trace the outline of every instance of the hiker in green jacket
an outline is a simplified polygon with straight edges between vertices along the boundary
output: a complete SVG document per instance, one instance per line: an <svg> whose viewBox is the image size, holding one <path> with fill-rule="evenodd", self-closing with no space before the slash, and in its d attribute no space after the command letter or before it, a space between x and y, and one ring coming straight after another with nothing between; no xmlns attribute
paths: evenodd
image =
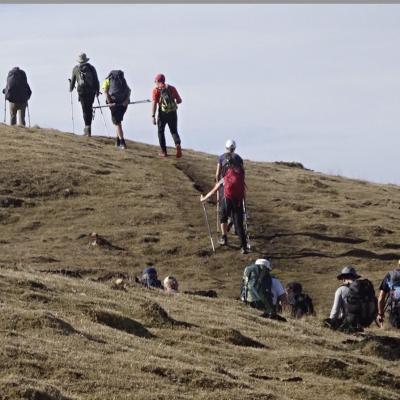
<svg viewBox="0 0 400 400"><path fill-rule="evenodd" d="M91 127L93 116L93 104L95 97L99 95L99 82L96 70L88 61L90 60L85 53L81 53L78 57L78 64L73 68L72 77L70 80L70 92L72 92L75 87L76 82L79 102L81 103L83 113L83 117L85 125L84 132L84 136L91 137Z"/></svg>

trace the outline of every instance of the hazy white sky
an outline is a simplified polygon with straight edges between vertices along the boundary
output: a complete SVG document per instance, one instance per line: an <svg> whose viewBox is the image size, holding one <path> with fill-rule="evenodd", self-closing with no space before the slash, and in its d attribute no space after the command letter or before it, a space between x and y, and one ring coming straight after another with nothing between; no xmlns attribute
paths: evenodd
<svg viewBox="0 0 400 400"><path fill-rule="evenodd" d="M154 75L163 71L168 82L176 86L184 101L179 110L179 129L184 147L221 154L226 139L233 138L238 142L238 152L243 158L264 161L299 161L309 168L319 171L376 181L400 184L397 161L400 153L400 49L400 5L0 5L2 45L0 49L0 81L5 83L8 70L17 65L26 70L33 92L30 106L32 123L72 132L70 98L67 82L79 52L86 51L102 80L113 69L123 69L133 92L133 100L150 98ZM124 121L125 134L130 139L157 144L157 132L150 119L150 104L130 106ZM84 124L74 92L75 128L80 135ZM95 134L106 134L101 116L98 112L93 126ZM167 129L167 143L173 144ZM108 113L107 122L112 129Z"/></svg>

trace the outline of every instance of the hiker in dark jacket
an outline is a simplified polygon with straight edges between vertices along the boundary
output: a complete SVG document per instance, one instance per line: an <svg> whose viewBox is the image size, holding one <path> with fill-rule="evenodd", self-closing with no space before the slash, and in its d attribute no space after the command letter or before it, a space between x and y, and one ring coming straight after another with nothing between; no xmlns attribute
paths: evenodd
<svg viewBox="0 0 400 400"><path fill-rule="evenodd" d="M336 290L332 307L329 318L323 321L325 324L330 327L335 329L341 325L344 319L345 315L345 299L349 292L349 285L354 281L361 277L353 266L347 266L342 269L341 273L337 277L337 279L342 281L342 285Z"/></svg>
<svg viewBox="0 0 400 400"><path fill-rule="evenodd" d="M28 100L30 99L32 92L28 83L26 73L18 67L14 67L8 74L6 88L2 90L5 95L5 99L9 101L10 121L10 125L16 125L17 121L17 114L19 114L19 123L22 127L26 125L25 118L26 109L28 105Z"/></svg>
<svg viewBox="0 0 400 400"><path fill-rule="evenodd" d="M123 118L127 110L128 105L130 101L131 90L126 82L123 71L119 70L112 70L102 84L102 88L106 97L106 103L111 105L109 106L112 118L112 121L116 128L116 147L120 149L125 149L127 148L124 137L124 133L122 127Z"/></svg>
<svg viewBox="0 0 400 400"><path fill-rule="evenodd" d="M157 288L161 289L163 288L161 282L158 278L158 276L156 268L152 267L149 267L145 268L140 279L140 283L144 286L148 288Z"/></svg>
<svg viewBox="0 0 400 400"><path fill-rule="evenodd" d="M313 304L312 300L307 294L303 293L303 289L302 285L298 282L291 282L286 285L286 290L288 301L288 308L292 317L295 318L300 318L306 315L315 315Z"/></svg>
<svg viewBox="0 0 400 400"><path fill-rule="evenodd" d="M153 124L158 126L158 133L159 143L161 148L160 157L168 157L165 136L165 128L168 123L168 125L176 147L176 157L178 158L182 157L181 142L177 127L177 104L181 104L182 100L176 88L165 83L165 76L162 74L158 74L155 78L156 88L155 86L152 92L152 118ZM157 121L156 118L156 113L158 109Z"/></svg>
<svg viewBox="0 0 400 400"><path fill-rule="evenodd" d="M76 82L79 102L81 103L83 113L83 117L85 125L84 132L84 136L91 137L91 127L93 116L93 104L95 97L99 95L99 82L96 70L89 62L88 64L89 59L84 52L78 56L78 62L79 64L74 67L72 73L72 77L70 80L70 92L72 92L75 87Z"/></svg>

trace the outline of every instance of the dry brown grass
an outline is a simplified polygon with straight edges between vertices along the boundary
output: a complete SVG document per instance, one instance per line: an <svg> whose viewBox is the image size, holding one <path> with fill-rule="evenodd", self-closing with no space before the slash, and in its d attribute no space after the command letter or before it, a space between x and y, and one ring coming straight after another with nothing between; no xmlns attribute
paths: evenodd
<svg viewBox="0 0 400 400"><path fill-rule="evenodd" d="M238 255L236 238L232 239L232 248L218 249L215 256L211 255L199 198L199 189L205 191L211 187L216 157L186 150L183 159L157 160L155 147L131 142L126 152L117 151L108 139L97 137L90 139L49 130L0 127L0 328L0 399L62 400L67 399L300 399L308 398L377 400L400 399L399 340L397 331L372 327L363 336L351 336L323 329L320 321L328 311L336 284L335 275L344 264L352 263L376 284L399 256L400 240L398 226L400 202L400 188L329 176L302 169L299 165L246 162L249 203L254 252L246 256ZM288 323L266 320L236 300L243 268L250 260L264 254L272 257L276 275L284 281L299 280L317 303L318 317ZM155 263L162 277L170 273L178 278L182 291L214 289L220 297L209 298L187 294L171 295L138 287L133 280L148 263ZM115 278L123 278L124 286L114 285ZM215 209L208 205L209 216L214 215ZM93 231L100 237L94 244Z"/></svg>

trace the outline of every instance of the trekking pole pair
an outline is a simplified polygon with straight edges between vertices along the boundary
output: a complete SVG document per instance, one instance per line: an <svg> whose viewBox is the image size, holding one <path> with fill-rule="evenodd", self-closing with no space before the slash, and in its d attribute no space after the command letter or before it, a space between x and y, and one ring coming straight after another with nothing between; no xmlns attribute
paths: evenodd
<svg viewBox="0 0 400 400"><path fill-rule="evenodd" d="M202 202L203 209L207 226L208 230L208 233L210 240L213 252L214 253L215 253L215 249L214 242L212 237L211 230L210 226L206 209L204 202Z"/></svg>
<svg viewBox="0 0 400 400"><path fill-rule="evenodd" d="M96 96L97 100L99 106L97 107L93 107L93 109L98 108L99 108L102 116L103 122L109 139L110 138L111 138L106 122L102 108L102 107L99 100L98 96Z"/></svg>

